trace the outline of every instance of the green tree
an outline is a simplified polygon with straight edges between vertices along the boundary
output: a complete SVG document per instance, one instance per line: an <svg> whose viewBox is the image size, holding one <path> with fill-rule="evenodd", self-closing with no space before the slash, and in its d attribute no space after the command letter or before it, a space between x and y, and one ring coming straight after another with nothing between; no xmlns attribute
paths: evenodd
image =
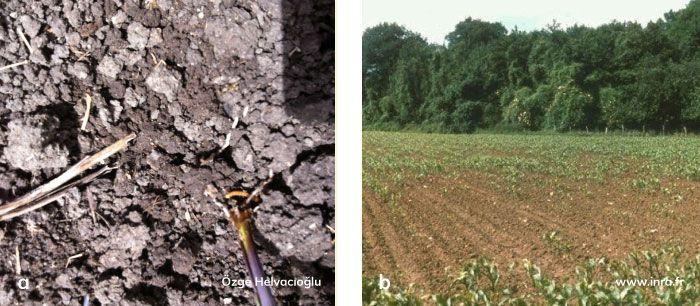
<svg viewBox="0 0 700 306"><path fill-rule="evenodd" d="M362 77L364 81L365 88L364 93L369 89L373 89L380 98L386 94L389 78L393 72L397 61L407 35L408 37L412 33L403 27L396 24L383 23L379 25L368 29L364 31L362 41L362 50L363 54L362 67ZM363 95L363 98L367 97Z"/></svg>
<svg viewBox="0 0 700 306"><path fill-rule="evenodd" d="M588 121L588 115L593 104L591 95L583 92L573 85L562 85L557 87L553 102L547 110L545 117L545 128L561 131L573 129L581 129L585 128Z"/></svg>
<svg viewBox="0 0 700 306"><path fill-rule="evenodd" d="M690 128L700 128L700 86L694 88L690 97L689 98L682 111L682 117L684 124Z"/></svg>
<svg viewBox="0 0 700 306"><path fill-rule="evenodd" d="M618 89L607 87L600 90L600 106L602 113L602 120L606 127L614 128L622 126L627 120L628 111L626 108L623 92Z"/></svg>
<svg viewBox="0 0 700 306"><path fill-rule="evenodd" d="M563 131L578 129L612 128L674 130L685 127L695 130L700 129L698 98L700 85L700 0L691 0L684 9L667 13L663 18L643 25L633 22L613 22L593 28L579 25L563 28L555 21L543 29L529 32L514 30L509 32L502 24L468 18L458 23L446 37L444 45L429 44L418 34L396 24L382 23L363 32L363 124L393 127L417 126L422 129L439 132L467 132L479 127L487 128L499 125L528 130L549 129Z"/></svg>
<svg viewBox="0 0 700 306"><path fill-rule="evenodd" d="M483 107L481 103L472 101L459 101L453 113L452 112L451 124L450 128L451 132L466 133L472 132L480 124L483 113Z"/></svg>

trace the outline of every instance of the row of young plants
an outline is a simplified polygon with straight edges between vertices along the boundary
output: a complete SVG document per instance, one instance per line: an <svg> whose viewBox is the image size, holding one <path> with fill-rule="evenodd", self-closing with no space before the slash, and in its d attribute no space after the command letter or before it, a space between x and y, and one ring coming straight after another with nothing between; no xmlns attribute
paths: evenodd
<svg viewBox="0 0 700 306"><path fill-rule="evenodd" d="M493 134L459 135L381 132L367 132L363 132L363 168L366 172L389 173L415 174L419 177L438 173L443 174L447 170L465 170L492 171L515 176L531 173L582 180L591 179L600 183L607 182L606 178L624 176L631 177L630 184L641 189L647 185L641 179L650 180L673 177L693 181L700 181L700 151L696 149L700 144L700 137L643 137L607 136L603 134L594 134L590 136L572 135L505 135Z"/></svg>
<svg viewBox="0 0 700 306"><path fill-rule="evenodd" d="M625 260L609 260L605 258L590 259L574 269L572 277L562 280L552 277L529 260L523 260L521 267L527 278L526 286L518 286L515 281L516 265L512 264L503 271L495 263L483 258L476 259L467 263L455 278L452 287L454 294L425 294L413 285L403 288L393 286L388 290L380 289L378 280L363 278L363 305L370 305L567 305L697 305L700 301L700 254L689 258L680 247L674 246L655 251L632 252ZM646 281L647 285L629 282L634 281Z"/></svg>

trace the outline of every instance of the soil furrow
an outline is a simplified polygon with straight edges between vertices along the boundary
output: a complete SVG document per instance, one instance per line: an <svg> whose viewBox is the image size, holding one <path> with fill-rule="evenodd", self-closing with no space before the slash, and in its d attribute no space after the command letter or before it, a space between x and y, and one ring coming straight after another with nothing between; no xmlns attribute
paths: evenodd
<svg viewBox="0 0 700 306"><path fill-rule="evenodd" d="M380 231L386 244L381 246L381 249L385 251L396 264L391 271L377 271L376 274L385 273L391 276L393 281L404 284L415 283L419 284L426 283L427 279L415 264L414 251L414 247L404 245L404 241L395 229L394 216L382 207L386 205L380 201L366 201L368 205L369 217L377 220L377 225L381 224Z"/></svg>

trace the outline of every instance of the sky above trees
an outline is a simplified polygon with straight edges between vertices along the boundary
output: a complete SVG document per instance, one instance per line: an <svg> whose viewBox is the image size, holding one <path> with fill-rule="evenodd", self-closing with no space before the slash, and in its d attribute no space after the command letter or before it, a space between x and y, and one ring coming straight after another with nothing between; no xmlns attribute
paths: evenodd
<svg viewBox="0 0 700 306"><path fill-rule="evenodd" d="M677 10L686 6L689 0L614 0L563 1L559 0L494 0L488 1L470 0L363 0L363 27L368 28L383 22L395 22L421 34L430 43L442 44L446 35L454 30L456 24L468 17L494 22L499 22L511 31L516 26L521 30L528 31L545 28L555 18L564 28L575 24L590 26L598 26L614 20L623 21L635 21L643 25L650 21L655 21L670 10Z"/></svg>

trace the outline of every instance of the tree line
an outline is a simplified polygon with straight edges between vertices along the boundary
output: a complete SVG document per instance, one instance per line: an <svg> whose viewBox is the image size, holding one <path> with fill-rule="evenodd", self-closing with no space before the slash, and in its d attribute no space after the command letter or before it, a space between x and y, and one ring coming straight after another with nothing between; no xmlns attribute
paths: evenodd
<svg viewBox="0 0 700 306"><path fill-rule="evenodd" d="M459 133L472 131L476 128L520 130L553 130L557 131L619 129L667 131L686 129L692 131L700 131L700 0L693 0L683 9L666 13L663 17L644 26L635 22L613 22L593 28L579 25L563 28L555 22L540 30L527 32L516 29L509 31L501 24L469 18L457 24L454 30L446 36L444 45L428 43L421 35L396 24L384 23L364 30L362 71L363 83L363 124L364 128L385 129L415 128L426 131Z"/></svg>

